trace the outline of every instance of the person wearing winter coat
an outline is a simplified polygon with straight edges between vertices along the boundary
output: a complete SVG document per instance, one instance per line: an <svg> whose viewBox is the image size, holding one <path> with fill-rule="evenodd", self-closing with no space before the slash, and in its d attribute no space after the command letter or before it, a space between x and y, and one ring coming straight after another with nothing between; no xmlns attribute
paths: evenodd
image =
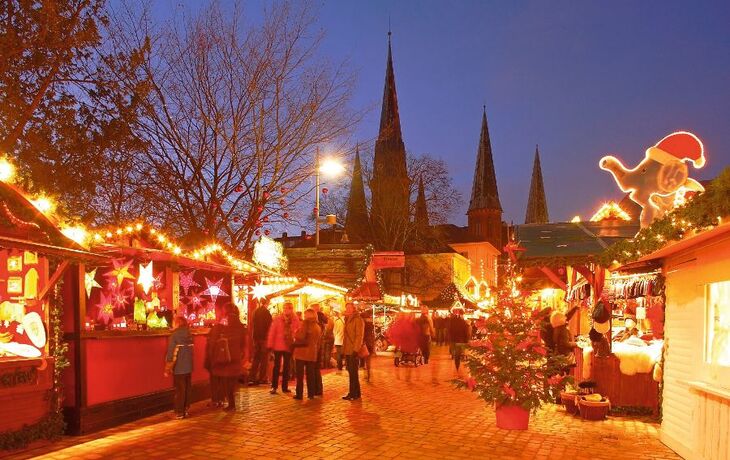
<svg viewBox="0 0 730 460"><path fill-rule="evenodd" d="M235 305L228 303L223 310L223 322L210 330L207 343L205 363L210 372L221 399L227 401L226 411L235 411L235 392L239 377L242 373L246 334L245 328L241 322L238 309Z"/></svg>
<svg viewBox="0 0 730 460"><path fill-rule="evenodd" d="M574 349L576 345L575 341L571 340L571 335L567 325L567 318L565 314L558 312L553 312L550 317L550 322L553 332L553 336L554 350L556 354L568 357L574 364Z"/></svg>
<svg viewBox="0 0 730 460"><path fill-rule="evenodd" d="M318 350L316 362L314 366L315 368L315 395L323 395L323 387L321 370L322 366L322 361L324 337L323 333L327 324L328 320L327 316L322 312L319 304L315 303L310 307L315 313L317 323L320 328L320 339L318 343L320 347Z"/></svg>
<svg viewBox="0 0 730 460"><path fill-rule="evenodd" d="M265 300L261 300L253 314L252 323L253 354L252 365L249 374L249 385L256 385L264 383L267 377L267 370L269 358L269 351L267 347L268 332L272 322L272 317L267 307Z"/></svg>
<svg viewBox="0 0 730 460"><path fill-rule="evenodd" d="M317 314L312 308L305 310L304 319L295 335L293 356L296 364L296 390L294 399L299 400L303 400L304 377L306 373L306 381L308 398L312 399L316 396L322 394L320 385L316 379L317 365L319 356L320 344L322 334L321 329L317 321Z"/></svg>
<svg viewBox="0 0 730 460"><path fill-rule="evenodd" d="M281 384L282 392L289 393L288 385L290 378L290 367L294 338L294 334L299 327L299 321L297 317L294 313L293 304L290 302L285 302L283 306L283 312L274 318L268 334L267 347L274 352L274 360L270 394L276 394L278 389L280 376L282 377Z"/></svg>
<svg viewBox="0 0 730 460"><path fill-rule="evenodd" d="M191 377L193 366L193 338L188 327L188 323L185 317L179 316L175 318L175 327L169 339L166 357L166 362L165 375L173 374L174 392L174 410L177 418L181 419L188 416L188 410L191 403Z"/></svg>
<svg viewBox="0 0 730 460"><path fill-rule="evenodd" d="M353 303L346 303L344 334L342 349L345 356L347 369L349 377L349 392L341 399L348 400L359 400L361 397L361 392L359 380L359 357L358 353L363 345L364 335L364 323L357 311Z"/></svg>
<svg viewBox="0 0 730 460"><path fill-rule="evenodd" d="M339 311L335 310L334 313L333 328L334 346L336 350L337 368L340 372L343 368L343 351L342 353L344 338L344 334L345 320L341 316Z"/></svg>
<svg viewBox="0 0 730 460"><path fill-rule="evenodd" d="M422 352L424 364L428 364L430 355L431 344L432 340L435 335L434 325L430 316L428 307L423 306L421 310L421 315L417 320L420 330L420 341L419 346Z"/></svg>
<svg viewBox="0 0 730 460"><path fill-rule="evenodd" d="M452 309L452 315L449 321L449 336L450 342L453 352L452 356L454 360L455 368L457 375L460 374L460 365L462 356L467 343L470 339L470 327L463 317L463 309Z"/></svg>

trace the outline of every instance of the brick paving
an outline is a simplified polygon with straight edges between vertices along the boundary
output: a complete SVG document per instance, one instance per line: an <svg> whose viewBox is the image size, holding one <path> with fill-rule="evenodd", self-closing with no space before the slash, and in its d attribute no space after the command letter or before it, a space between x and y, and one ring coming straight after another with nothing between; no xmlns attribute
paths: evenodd
<svg viewBox="0 0 730 460"><path fill-rule="evenodd" d="M373 359L374 370L370 384L363 381L363 399L355 403L339 399L347 391L347 373L330 373L324 376L325 395L323 399L296 401L282 394L270 395L265 387L242 388L239 392L239 410L233 414L206 408L204 402L193 405L191 418L176 421L169 412L84 437L67 437L55 443L15 454L8 458L85 459L171 459L203 458L218 459L350 459L354 458L445 459L667 459L680 458L658 441L658 424L636 417L611 417L606 421L590 422L565 414L561 406L549 405L531 417L529 431L507 431L496 428L494 411L467 391L455 389L448 381L454 374L445 350L440 349L429 365L414 368L394 368L391 358L381 357Z"/></svg>

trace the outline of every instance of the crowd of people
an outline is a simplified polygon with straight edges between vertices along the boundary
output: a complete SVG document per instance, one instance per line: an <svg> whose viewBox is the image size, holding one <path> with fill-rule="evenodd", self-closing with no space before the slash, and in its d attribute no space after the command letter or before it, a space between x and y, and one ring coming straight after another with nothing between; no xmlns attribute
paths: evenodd
<svg viewBox="0 0 730 460"><path fill-rule="evenodd" d="M353 401L361 398L359 370L364 367L366 379L370 379L370 357L374 352L374 329L371 316L359 313L353 303L346 303L344 314L334 310L329 318L316 303L302 313L295 313L292 302L284 302L281 314L272 316L265 301L261 301L253 313L250 324L251 348L247 354L247 331L241 322L238 307L229 303L223 308L219 322L210 328L206 343L204 366L210 377L211 399L210 406L230 411L236 411L235 391L242 375L247 374L249 387L270 383L270 394L291 393L289 386L292 379L296 380L293 400L303 400L305 383L308 399L320 398L324 392L321 369L331 367L332 353L336 353L335 363L339 372L345 367L349 375L349 391L341 399ZM175 318L175 328L170 337L166 359L165 373L173 375L175 397L174 409L177 418L187 417L191 399L191 379L193 364L193 338L184 316ZM270 360L271 364L271 380L267 380Z"/></svg>

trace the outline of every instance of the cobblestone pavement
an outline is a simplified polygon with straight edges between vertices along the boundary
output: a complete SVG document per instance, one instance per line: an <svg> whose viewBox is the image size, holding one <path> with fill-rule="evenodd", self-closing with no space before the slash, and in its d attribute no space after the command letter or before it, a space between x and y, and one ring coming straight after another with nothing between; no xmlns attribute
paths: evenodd
<svg viewBox="0 0 730 460"><path fill-rule="evenodd" d="M549 459L617 459L630 458L657 459L680 458L658 441L658 425L641 419L626 417L613 417L601 422L588 422L566 414L560 406L548 405L531 418L529 431L507 431L496 428L494 411L467 391L456 389L447 381L453 377L453 368L444 349L439 349L429 365L414 368L395 368L391 359L380 357L373 359L373 375L370 383L363 382L363 399L354 403L340 399L347 389L347 373L330 373L324 377L325 395L323 399L296 401L282 394L270 395L265 387L242 388L239 393L239 410L233 414L206 408L204 403L193 405L191 418L176 421L169 412L88 436L65 438L53 444L16 454L13 458L81 459L205 458L310 459L394 458L413 459L499 459L522 458Z"/></svg>

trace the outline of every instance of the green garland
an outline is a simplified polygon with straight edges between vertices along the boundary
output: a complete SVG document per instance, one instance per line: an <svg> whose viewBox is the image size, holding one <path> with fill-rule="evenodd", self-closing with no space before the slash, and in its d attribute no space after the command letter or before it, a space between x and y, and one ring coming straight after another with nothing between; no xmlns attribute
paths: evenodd
<svg viewBox="0 0 730 460"><path fill-rule="evenodd" d="M364 283L366 279L366 271L372 260L375 250L373 244L368 244L365 248L365 257L360 267L356 276L356 280L355 284L349 291L350 294L355 291L361 287Z"/></svg>
<svg viewBox="0 0 730 460"><path fill-rule="evenodd" d="M8 450L22 448L39 439L55 439L63 433L66 425L62 414L63 390L61 377L64 369L71 365L67 358L68 345L63 339L62 321L63 311L63 278L61 278L53 288L49 302L49 342L50 356L54 358L53 379L53 384L49 392L50 414L32 425L25 425L19 430L0 433L0 450Z"/></svg>
<svg viewBox="0 0 730 460"><path fill-rule="evenodd" d="M597 262L606 268L616 262L623 264L634 261L663 247L667 242L679 240L691 231L701 232L718 225L721 218L730 216L730 167L725 169L708 185L706 190L662 218L656 220L648 227L641 230L633 239L622 241L611 246L598 256Z"/></svg>

